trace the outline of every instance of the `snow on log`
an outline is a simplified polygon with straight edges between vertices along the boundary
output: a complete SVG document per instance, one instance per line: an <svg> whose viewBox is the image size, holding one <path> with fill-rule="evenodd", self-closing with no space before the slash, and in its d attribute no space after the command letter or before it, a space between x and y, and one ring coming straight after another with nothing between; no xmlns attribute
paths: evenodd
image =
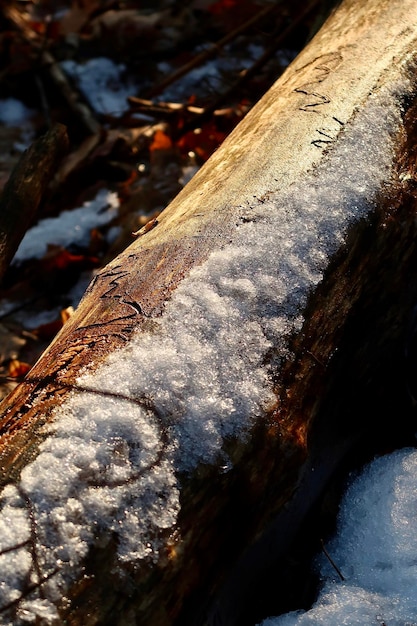
<svg viewBox="0 0 417 626"><path fill-rule="evenodd" d="M241 623L260 572L282 554L336 466L375 421L353 410L363 390L379 391L387 381L380 365L399 355L397 347L417 288L412 279L417 257L415 248L414 133L416 77L417 13L414 0L346 0L278 81L145 234L95 276L78 309L23 382L2 404L0 460L2 485L0 519L0 622L6 624L212 625Z"/></svg>

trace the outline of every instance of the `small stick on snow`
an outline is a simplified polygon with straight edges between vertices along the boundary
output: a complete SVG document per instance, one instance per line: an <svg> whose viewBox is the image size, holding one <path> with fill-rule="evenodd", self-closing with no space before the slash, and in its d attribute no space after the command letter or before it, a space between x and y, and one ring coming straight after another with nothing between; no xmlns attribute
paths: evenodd
<svg viewBox="0 0 417 626"><path fill-rule="evenodd" d="M322 550L329 562L335 570L340 578L341 582L346 580L341 571L338 567L333 560L325 547L323 540L321 538L321 544Z"/></svg>

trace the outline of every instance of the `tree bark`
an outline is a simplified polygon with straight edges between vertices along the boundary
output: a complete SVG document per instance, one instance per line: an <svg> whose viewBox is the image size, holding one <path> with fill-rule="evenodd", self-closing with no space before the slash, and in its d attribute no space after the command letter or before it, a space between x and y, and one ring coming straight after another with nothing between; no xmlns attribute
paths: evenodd
<svg viewBox="0 0 417 626"><path fill-rule="evenodd" d="M34 220L39 206L52 179L57 170L60 160L65 154L68 148L68 139L65 126L57 124L46 133L46 134L35 141L24 153L17 164L4 188L0 201L0 279L2 279L22 239Z"/></svg>
<svg viewBox="0 0 417 626"><path fill-rule="evenodd" d="M351 453L358 455L371 444L373 452L393 440L389 411L407 402L399 397L405 364L403 354L409 312L416 299L415 141L417 12L413 0L345 0L317 35L196 176L143 235L96 276L75 313L20 386L2 404L0 457L3 492L0 522L8 531L0 548L0 566L5 575L1 614L18 625L30 615L40 623L189 625L242 624L258 617L253 596L263 572L280 561L334 471Z"/></svg>

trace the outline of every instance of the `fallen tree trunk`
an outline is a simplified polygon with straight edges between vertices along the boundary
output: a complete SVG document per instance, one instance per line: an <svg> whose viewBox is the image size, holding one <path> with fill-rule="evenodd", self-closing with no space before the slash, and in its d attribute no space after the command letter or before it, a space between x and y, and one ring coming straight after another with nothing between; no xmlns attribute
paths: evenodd
<svg viewBox="0 0 417 626"><path fill-rule="evenodd" d="M96 276L78 309L24 381L2 404L0 463L2 490L0 521L1 614L6 623L133 624L228 624L244 624L250 593L263 571L281 557L338 464L377 426L386 433L381 415L389 385L398 388L407 316L417 295L412 279L416 265L415 170L416 57L417 19L414 1L346 0L280 79L144 235Z"/></svg>

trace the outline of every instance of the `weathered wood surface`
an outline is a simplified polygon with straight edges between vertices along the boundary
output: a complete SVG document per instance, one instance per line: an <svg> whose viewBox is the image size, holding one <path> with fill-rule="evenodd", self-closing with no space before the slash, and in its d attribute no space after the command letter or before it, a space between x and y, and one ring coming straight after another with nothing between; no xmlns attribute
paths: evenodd
<svg viewBox="0 0 417 626"><path fill-rule="evenodd" d="M416 297L415 147L417 12L414 0L346 0L291 66L148 231L96 276L78 309L25 380L2 404L0 456L3 496L0 523L11 530L0 547L0 566L7 577L0 615L15 624L23 623L23 611L49 624L41 613L56 610L55 623L82 624L231 625L246 623L250 593L267 567L282 555L334 469L379 424L389 385L398 386L407 317ZM126 419L136 418L142 430L152 429L156 443L144 465L136 451L142 444L123 437L122 427L81 463L71 446L78 436L80 450L86 443L58 407L75 415L79 398L102 397ZM203 308L205 291L229 314L230 324L212 321L221 311ZM134 383L118 380L118 367L131 360ZM213 369L199 369L191 345L194 340ZM86 433L103 408L83 409ZM85 367L103 373L97 384L88 374L78 378ZM219 349L230 340L230 348L216 360L209 348ZM44 470L50 463L50 484L42 484ZM247 392L254 384L253 416ZM24 517L22 523L13 535L13 519ZM230 427L227 418L228 401L234 417ZM204 384L213 376L212 397ZM187 421L191 410L196 435ZM181 394L196 394L195 404ZM139 345L140 358L128 346ZM205 450L204 431L212 447ZM234 323L241 324L241 342ZM190 319L190 336L183 338ZM106 501L106 511L95 514ZM276 292L281 280L283 297ZM265 255L256 249L265 243ZM270 287L261 284L267 274Z"/></svg>

